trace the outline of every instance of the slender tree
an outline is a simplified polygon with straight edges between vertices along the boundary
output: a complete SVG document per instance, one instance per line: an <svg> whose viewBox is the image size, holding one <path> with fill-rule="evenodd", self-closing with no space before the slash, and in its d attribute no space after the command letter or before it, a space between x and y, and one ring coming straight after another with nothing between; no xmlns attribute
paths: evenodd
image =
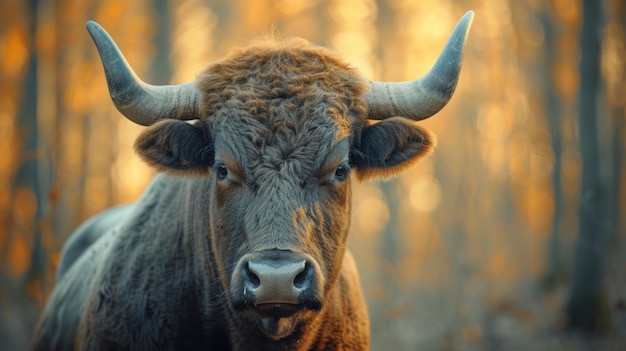
<svg viewBox="0 0 626 351"><path fill-rule="evenodd" d="M18 129L23 134L19 137L22 141L21 156L21 162L14 181L13 189L24 188L31 192L36 202L32 228L27 228L32 234L32 241L30 266L27 276L28 280L43 278L45 270L44 252L39 224L42 214L42 204L45 199L40 188L39 177L40 170L39 129L37 118L38 72L38 55L35 43L37 28L37 18L38 0L28 1L29 23L30 52L20 108L17 118ZM17 235L24 235L28 232L22 232Z"/></svg>
<svg viewBox="0 0 626 351"><path fill-rule="evenodd" d="M610 194L610 219L613 226L613 240L617 242L620 240L619 235L622 231L622 221L620 220L621 210L621 202L623 189L621 184L622 174L624 168L626 152L623 140L626 130L626 101L624 97L619 95L626 93L626 65L623 60L621 63L621 76L614 77L619 83L612 87L613 91L611 92L613 96L611 108L611 143L612 159L611 163L612 167L611 181L613 182ZM617 41L623 44L626 39L626 5L623 1L617 0L612 0L610 9L613 16L618 37ZM626 48L622 48L622 53L626 52Z"/></svg>
<svg viewBox="0 0 626 351"><path fill-rule="evenodd" d="M548 268L547 277L548 284L553 285L558 283L561 260L560 220L563 209L563 192L561 178L563 143L562 131L561 104L559 93L553 79L553 69L557 58L557 31L550 7L547 7L540 15L544 30L544 55L542 64L543 68L540 72L542 79L542 86L544 89L544 106L548 129L551 139L552 148L554 155L554 164L552 176L552 193L554 200L554 211L552 227L552 232L548 247L548 260L549 264Z"/></svg>
<svg viewBox="0 0 626 351"><path fill-rule="evenodd" d="M172 76L172 66L171 57L172 49L171 38L172 28L169 1L167 0L153 0L153 6L155 14L156 24L156 34L154 40L157 52L156 57L152 60L152 64L150 68L150 72L153 77L155 84L169 84Z"/></svg>
<svg viewBox="0 0 626 351"><path fill-rule="evenodd" d="M604 252L602 243L606 240L607 228L607 206L608 190L601 176L601 169L603 156L600 152L601 139L598 134L599 119L597 99L600 86L600 66L602 15L602 2L595 0L583 0L583 22L580 37L580 50L581 56L579 69L580 83L578 94L578 130L579 144L582 161L582 176L579 206L579 231L576 244L573 277L567 308L568 324L571 329L589 332L598 332L604 327L606 320L606 307L603 298L602 263Z"/></svg>

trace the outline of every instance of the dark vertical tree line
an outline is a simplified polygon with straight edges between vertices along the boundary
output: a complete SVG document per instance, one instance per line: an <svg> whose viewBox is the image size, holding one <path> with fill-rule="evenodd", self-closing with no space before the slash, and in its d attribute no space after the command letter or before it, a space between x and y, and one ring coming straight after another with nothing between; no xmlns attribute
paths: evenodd
<svg viewBox="0 0 626 351"><path fill-rule="evenodd" d="M611 104L610 109L612 125L610 129L612 131L611 150L613 151L611 164L613 170L611 177L614 183L614 190L610 191L611 199L610 206L611 212L611 222L614 228L612 242L618 244L620 239L619 236L624 230L624 221L621 216L620 210L622 206L626 206L625 199L620 195L623 193L624 185L621 181L626 161L626 146L624 134L626 133L626 102L624 97L626 94L626 59L621 59L621 73L615 77L616 85L609 90ZM618 53L626 55L626 2L618 0L611 0L609 11L614 14L613 24L616 34L616 41L622 45L617 49Z"/></svg>
<svg viewBox="0 0 626 351"><path fill-rule="evenodd" d="M156 34L154 37L154 43L156 50L156 54L151 64L150 71L154 84L171 84L170 80L172 76L172 67L171 56L172 50L171 39L171 35L173 27L171 23L172 19L170 13L172 10L168 0L153 0Z"/></svg>
<svg viewBox="0 0 626 351"><path fill-rule="evenodd" d="M582 164L582 173L579 204L579 227L569 301L567 307L567 314L570 328L594 332L606 327L606 303L603 284L604 276L602 267L607 248L607 241L613 228L613 224L607 215L610 210L609 193L615 190L610 188L610 184L603 178L603 170L607 165L607 155L603 153L602 143L612 139L600 136L601 123L606 123L605 115L600 113L598 103L602 89L601 84L600 66L603 22L602 2L593 0L582 0L583 19L579 42L580 50L578 104L578 135Z"/></svg>
<svg viewBox="0 0 626 351"><path fill-rule="evenodd" d="M30 42L30 47L28 61L17 121L17 127L20 132L21 148L21 161L14 179L13 189L29 189L32 193L35 204L35 211L33 221L29 229L32 233L32 244L30 256L30 267L27 274L28 279L36 280L43 278L45 267L44 251L42 247L41 232L39 225L42 214L42 200L44 191L41 187L40 176L41 168L39 124L37 118L38 105L37 100L32 98L38 95L39 65L35 39L38 25L37 11L39 0L28 0L28 27Z"/></svg>
<svg viewBox="0 0 626 351"><path fill-rule="evenodd" d="M554 212L552 224L552 231L548 246L548 257L549 261L547 274L548 284L552 286L556 285L561 278L562 260L560 229L561 215L563 211L562 168L563 138L562 133L563 123L560 93L553 80L553 67L557 64L558 54L557 46L558 28L554 21L551 7L547 6L539 16L544 29L544 52L542 64L543 68L539 73L542 77L545 111L554 157L554 163L551 181L554 200Z"/></svg>

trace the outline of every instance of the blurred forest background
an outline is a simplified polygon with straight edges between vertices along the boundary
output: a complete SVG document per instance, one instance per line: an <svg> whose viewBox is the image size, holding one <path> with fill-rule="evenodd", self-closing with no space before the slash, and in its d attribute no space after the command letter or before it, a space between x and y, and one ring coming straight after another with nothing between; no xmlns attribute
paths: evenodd
<svg viewBox="0 0 626 351"><path fill-rule="evenodd" d="M108 30L140 76L154 85L192 81L204 65L256 37L271 32L295 36L335 49L369 78L385 81L403 81L419 77L432 66L458 19L469 9L476 11L458 89L450 104L434 118L420 123L438 134L439 144L433 155L391 182L360 184L355 189L352 247L358 262L372 321L372 350L626 350L626 168L626 4L620 0L421 0L107 0L1 0L0 5L0 350L26 350L39 314L52 288L60 250L71 231L87 218L112 205L136 200L154 173L133 154L132 143L142 128L126 120L113 108L95 47L85 29L85 21L94 19Z"/></svg>

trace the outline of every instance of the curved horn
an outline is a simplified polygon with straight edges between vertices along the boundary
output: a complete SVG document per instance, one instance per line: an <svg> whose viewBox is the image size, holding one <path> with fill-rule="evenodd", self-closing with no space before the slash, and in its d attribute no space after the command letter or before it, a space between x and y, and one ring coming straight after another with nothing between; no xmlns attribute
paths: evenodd
<svg viewBox="0 0 626 351"><path fill-rule="evenodd" d="M372 81L369 91L364 95L369 107L369 119L383 119L395 116L401 116L417 120L421 120L432 116L444 107L450 99L456 87L461 66L464 46L474 15L473 11L468 11L460 20L435 64L427 74L420 78L409 82L395 82L389 83Z"/></svg>
<svg viewBox="0 0 626 351"><path fill-rule="evenodd" d="M193 82L177 85L156 86L145 83L136 75L111 37L100 25L93 21L89 21L86 26L99 52L104 69L110 94L117 109L130 120L141 125L150 125L164 118L170 118L184 120L196 119L200 118L200 108L201 94Z"/></svg>

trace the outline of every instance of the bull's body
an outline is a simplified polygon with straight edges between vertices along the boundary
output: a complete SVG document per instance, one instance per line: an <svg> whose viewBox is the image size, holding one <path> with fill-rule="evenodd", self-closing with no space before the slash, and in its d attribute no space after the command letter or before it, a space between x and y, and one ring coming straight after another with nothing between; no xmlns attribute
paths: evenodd
<svg viewBox="0 0 626 351"><path fill-rule="evenodd" d="M429 132L404 118L390 118L400 114L417 120L426 118L441 109L452 95L459 72L463 45L472 14L464 16L433 70L422 79L406 83L369 82L327 50L300 40L259 44L234 53L212 65L192 83L177 86L153 87L137 79L110 37L95 22L87 25L102 57L111 95L118 109L135 122L151 126L142 133L135 145L138 155L161 172L137 202L112 209L88 221L73 234L64 249L54 290L40 321L34 344L36 350L361 350L369 349L369 322L355 264L347 246L351 209L351 173L361 180L394 176L432 150L434 140ZM369 118L388 119L371 125Z"/></svg>
<svg viewBox="0 0 626 351"><path fill-rule="evenodd" d="M78 231L74 235L90 237L93 232L101 235L88 247L83 245L89 241L71 247L84 253L60 278L66 288L48 303L47 315L61 316L62 324L52 323L46 325L40 332L44 349L54 344L56 350L71 350L74 345L88 344L87 335L101 335L99 349L117 350L122 345L138 350L270 350L293 349L292 342L304 349L322 350L335 349L367 349L369 329L366 306L361 295L356 268L350 254L345 255L342 271L318 324L281 342L275 342L252 330L244 335L228 335L235 326L228 323L234 319L230 317L215 270L205 271L216 263L202 252L207 245L208 221L194 222L194 218L207 216L202 210L208 199L209 192L189 191L195 189L210 189L211 183L205 179L184 179L160 174L137 203L101 214L91 220L91 225ZM116 223L103 233L98 223ZM107 321L102 325L90 322L91 317ZM93 314L80 313L94 308ZM198 272L205 272L202 279L198 279Z"/></svg>

